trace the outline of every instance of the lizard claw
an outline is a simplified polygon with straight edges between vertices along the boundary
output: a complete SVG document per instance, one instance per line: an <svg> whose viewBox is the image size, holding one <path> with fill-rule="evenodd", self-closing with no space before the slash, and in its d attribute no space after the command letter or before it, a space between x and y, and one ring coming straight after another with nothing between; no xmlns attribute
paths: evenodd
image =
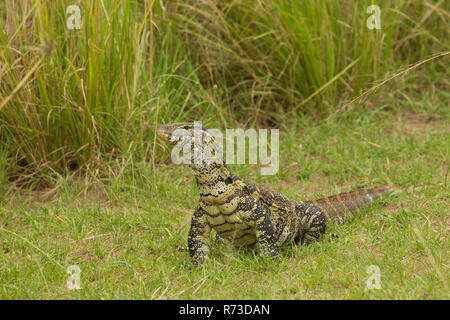
<svg viewBox="0 0 450 320"><path fill-rule="evenodd" d="M273 245L269 247L265 246L261 246L260 249L260 251L261 255L265 256L270 255L272 257L276 257L278 254L278 250L276 246L274 245Z"/></svg>

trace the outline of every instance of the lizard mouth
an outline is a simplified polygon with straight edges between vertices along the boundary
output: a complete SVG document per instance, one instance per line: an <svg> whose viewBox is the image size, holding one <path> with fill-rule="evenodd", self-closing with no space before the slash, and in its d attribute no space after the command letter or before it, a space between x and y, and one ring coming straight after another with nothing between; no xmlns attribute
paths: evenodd
<svg viewBox="0 0 450 320"><path fill-rule="evenodd" d="M183 136L188 136L189 134L187 130L191 128L191 127L190 123L174 123L172 124L165 124L160 127L156 130L156 134L164 141L170 144L175 145L180 141L182 135ZM177 132L177 130L182 130L181 132Z"/></svg>
<svg viewBox="0 0 450 320"><path fill-rule="evenodd" d="M156 130L156 134L162 139L165 141L169 141L169 135L164 128L160 127L162 128L160 128Z"/></svg>

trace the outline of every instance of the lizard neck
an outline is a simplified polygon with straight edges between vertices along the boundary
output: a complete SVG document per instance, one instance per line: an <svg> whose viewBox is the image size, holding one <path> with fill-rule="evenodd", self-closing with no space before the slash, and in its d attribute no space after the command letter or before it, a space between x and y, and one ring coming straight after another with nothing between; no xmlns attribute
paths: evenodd
<svg viewBox="0 0 450 320"><path fill-rule="evenodd" d="M194 174L201 199L209 203L214 203L221 202L225 198L233 193L234 187L232 181L231 173L227 167L224 164L216 163L210 164L193 164L189 165Z"/></svg>

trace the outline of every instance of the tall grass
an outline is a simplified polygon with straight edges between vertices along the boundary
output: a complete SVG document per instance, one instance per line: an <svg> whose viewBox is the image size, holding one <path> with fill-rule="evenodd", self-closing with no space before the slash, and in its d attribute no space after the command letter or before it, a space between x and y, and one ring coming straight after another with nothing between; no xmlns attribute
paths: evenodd
<svg viewBox="0 0 450 320"><path fill-rule="evenodd" d="M204 0L200 1L121 1L117 0L79 1L5 0L0 5L0 148L10 170L9 179L24 183L50 169L63 174L79 169L91 173L105 168L104 164L111 160L130 157L154 161L155 141L153 133L155 126L163 122L200 119L207 123L226 125L234 121L277 125L301 113L323 116L401 66L449 49L448 4L444 1L377 1L382 11L382 30L371 30L366 27L366 9L372 1L251 1L247 0L231 1ZM80 31L66 28L66 8L75 2L81 7L82 23ZM440 60L431 62L428 67L439 71L444 62Z"/></svg>
<svg viewBox="0 0 450 320"><path fill-rule="evenodd" d="M5 100L19 84L21 79L30 75L30 80L23 84L8 104L1 111L1 141L15 147L10 151L18 168L18 178L37 173L35 168L44 168L48 165L61 172L78 169L81 165L99 168L105 159L135 152L138 145L143 150L149 150L148 143L158 118L167 120L181 117L191 91L195 91L196 81L192 66L187 63L181 44L174 32L170 21L160 22L165 19L161 7L152 7L152 2L118 1L82 1L82 30L67 30L65 9L72 1L53 2L27 1L20 2L12 1L2 8L6 14L5 22L0 29L2 44L0 56L2 68L0 94ZM150 20L152 9L157 14L154 21ZM35 65L37 71L29 75Z"/></svg>
<svg viewBox="0 0 450 320"><path fill-rule="evenodd" d="M228 88L226 102L240 110L248 108L252 111L261 108L275 119L284 114L292 115L291 111L308 110L315 113L324 114L373 83L383 78L387 72L394 70L396 66L415 62L441 50L449 50L447 11L442 8L444 2L433 3L425 1L376 1L381 9L381 30L366 28L366 21L369 16L366 11L373 1L294 1L286 0L264 1L195 1L179 1L176 17L180 24L193 60L202 62L202 78L206 86L218 83Z"/></svg>

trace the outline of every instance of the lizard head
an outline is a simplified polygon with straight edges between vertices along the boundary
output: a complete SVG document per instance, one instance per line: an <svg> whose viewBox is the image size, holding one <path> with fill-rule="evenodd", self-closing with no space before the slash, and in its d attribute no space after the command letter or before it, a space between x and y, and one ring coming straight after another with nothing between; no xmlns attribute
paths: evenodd
<svg viewBox="0 0 450 320"><path fill-rule="evenodd" d="M174 123L162 125L161 127L156 130L157 135L163 140L171 145L175 145L179 142L185 139L193 139L194 135L194 130L198 128L194 126L194 122L180 122L178 123ZM201 131L205 130L207 129L200 127Z"/></svg>
<svg viewBox="0 0 450 320"><path fill-rule="evenodd" d="M198 183L204 180L208 182L215 181L221 181L227 178L230 174L224 163L221 147L216 141L213 130L209 131L199 122L181 122L162 125L156 131L157 135L165 142L175 147L183 153L183 163L187 163L194 172ZM181 163L177 161L175 163Z"/></svg>
<svg viewBox="0 0 450 320"><path fill-rule="evenodd" d="M169 144L185 150L190 150L192 155L197 157L200 155L208 157L205 151L212 150L213 151L209 158L202 158L206 161L210 160L214 161L218 159L220 163L222 158L215 158L216 153L213 147L217 146L214 135L210 132L199 122L181 122L177 123L165 124L156 130L157 135L163 140ZM197 161L192 161L198 164L198 161L203 162L202 160L196 158Z"/></svg>

